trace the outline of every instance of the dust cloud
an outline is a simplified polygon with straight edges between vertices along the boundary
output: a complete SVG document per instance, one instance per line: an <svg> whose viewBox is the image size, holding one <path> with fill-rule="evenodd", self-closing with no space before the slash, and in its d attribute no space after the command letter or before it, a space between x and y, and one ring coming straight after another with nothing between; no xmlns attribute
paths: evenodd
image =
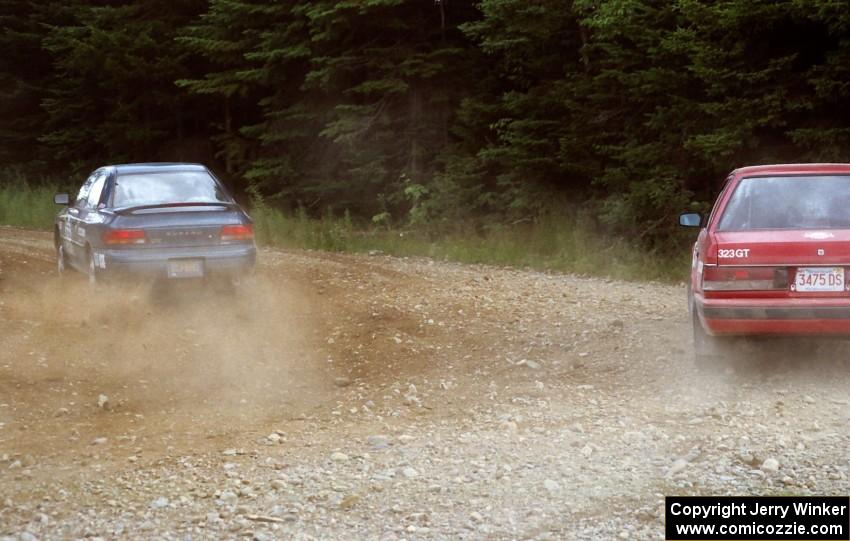
<svg viewBox="0 0 850 541"><path fill-rule="evenodd" d="M234 290L191 283L172 284L164 288L154 284L106 283L92 288L82 276L58 277L46 263L21 254L4 254L0 284L0 316L3 320L0 369L7 375L0 379L0 402L9 402L12 415L25 422L25 417L55 414L51 435L56 446L69 439L87 445L93 437L153 437L171 446L197 448L198 442L260 426L271 420L304 416L324 400L329 380L322 372L321 353L313 344L317 328L306 297L293 282L258 277ZM52 439L38 434L23 434L37 453ZM107 395L110 411L106 415L97 404L99 395Z"/></svg>

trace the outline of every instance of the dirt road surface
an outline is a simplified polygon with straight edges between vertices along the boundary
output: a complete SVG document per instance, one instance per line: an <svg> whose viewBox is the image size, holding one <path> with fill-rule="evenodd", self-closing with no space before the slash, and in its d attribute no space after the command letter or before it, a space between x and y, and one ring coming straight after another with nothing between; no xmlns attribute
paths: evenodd
<svg viewBox="0 0 850 541"><path fill-rule="evenodd" d="M190 287L161 296L148 287L108 286L92 291L82 278L60 279L55 275L51 237L46 234L0 227L0 540L64 539L662 539L664 494L847 494L850 490L850 358L845 344L796 343L744 351L735 368L700 374L692 366L684 286L625 282L381 256L348 256L298 251L261 250L258 280L235 296L218 296Z"/></svg>

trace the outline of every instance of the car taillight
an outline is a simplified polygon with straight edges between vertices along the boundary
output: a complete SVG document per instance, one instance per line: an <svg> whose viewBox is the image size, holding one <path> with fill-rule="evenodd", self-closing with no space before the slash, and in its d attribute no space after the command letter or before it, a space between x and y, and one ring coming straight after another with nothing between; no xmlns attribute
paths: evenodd
<svg viewBox="0 0 850 541"><path fill-rule="evenodd" d="M111 245L144 244L146 241L146 235L143 229L117 229L107 231L103 236L104 244Z"/></svg>
<svg viewBox="0 0 850 541"><path fill-rule="evenodd" d="M237 241L252 240L254 236L253 228L251 224L245 225L241 224L239 225L227 225L222 227L220 237L222 241Z"/></svg>
<svg viewBox="0 0 850 541"><path fill-rule="evenodd" d="M788 273L786 268L768 267L727 267L705 266L703 270L703 290L708 291L764 290L781 290L788 288Z"/></svg>

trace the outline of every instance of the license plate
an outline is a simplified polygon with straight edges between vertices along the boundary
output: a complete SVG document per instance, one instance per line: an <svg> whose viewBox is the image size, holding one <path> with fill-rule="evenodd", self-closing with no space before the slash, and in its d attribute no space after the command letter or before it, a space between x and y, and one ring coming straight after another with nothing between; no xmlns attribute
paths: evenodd
<svg viewBox="0 0 850 541"><path fill-rule="evenodd" d="M169 260L167 270L169 278L183 278L202 277L204 273L203 262L201 259L177 259L175 260Z"/></svg>
<svg viewBox="0 0 850 541"><path fill-rule="evenodd" d="M829 292L844 291L845 285L845 275L843 267L828 268L824 267L811 267L807 268L798 268L794 284L795 290L799 292Z"/></svg>

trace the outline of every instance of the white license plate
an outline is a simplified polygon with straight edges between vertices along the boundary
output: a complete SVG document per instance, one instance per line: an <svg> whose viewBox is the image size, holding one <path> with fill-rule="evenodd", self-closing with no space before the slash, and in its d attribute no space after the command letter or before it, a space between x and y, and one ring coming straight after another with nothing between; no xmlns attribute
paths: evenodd
<svg viewBox="0 0 850 541"><path fill-rule="evenodd" d="M168 260L168 278L184 278L201 277L204 275L203 262L201 259L177 259L173 260Z"/></svg>
<svg viewBox="0 0 850 541"><path fill-rule="evenodd" d="M796 292L827 292L844 291L845 287L845 275L843 267L828 268L823 267L798 268L794 284Z"/></svg>

